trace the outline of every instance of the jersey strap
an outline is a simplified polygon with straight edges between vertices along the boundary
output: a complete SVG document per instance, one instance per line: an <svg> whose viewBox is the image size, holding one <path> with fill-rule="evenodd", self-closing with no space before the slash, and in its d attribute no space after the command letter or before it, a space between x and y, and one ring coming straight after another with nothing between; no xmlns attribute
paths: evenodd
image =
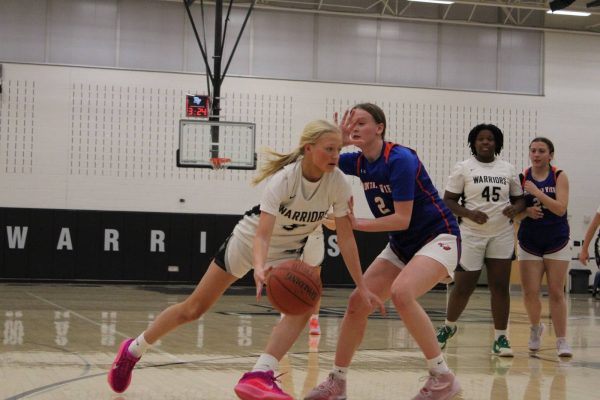
<svg viewBox="0 0 600 400"><path fill-rule="evenodd" d="M384 156L385 163L387 164L390 156L391 151L394 147L399 146L398 144L390 142L385 142L385 146L383 154ZM360 176L360 169L363 156L364 157L363 153L361 153L356 162L356 170L357 176L361 177Z"/></svg>
<svg viewBox="0 0 600 400"><path fill-rule="evenodd" d="M521 180L521 185L524 190L524 185L527 178L528 174L530 174L531 168L526 168L520 176ZM561 174L562 170L560 170L556 167L555 166L551 166L551 170L554 176L554 180L556 184L557 179L560 174Z"/></svg>

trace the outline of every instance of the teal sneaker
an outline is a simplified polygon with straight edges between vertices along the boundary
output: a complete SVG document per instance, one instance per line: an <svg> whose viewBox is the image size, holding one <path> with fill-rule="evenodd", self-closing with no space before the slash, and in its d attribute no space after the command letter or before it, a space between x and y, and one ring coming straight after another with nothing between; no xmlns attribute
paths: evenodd
<svg viewBox="0 0 600 400"><path fill-rule="evenodd" d="M437 335L437 340L440 345L441 350L445 349L448 340L453 337L457 330L457 326L451 327L445 324L438 327L436 335Z"/></svg>
<svg viewBox="0 0 600 400"><path fill-rule="evenodd" d="M492 348L492 354L502 357L514 357L513 352L509 342L505 335L500 335L497 340L494 341Z"/></svg>

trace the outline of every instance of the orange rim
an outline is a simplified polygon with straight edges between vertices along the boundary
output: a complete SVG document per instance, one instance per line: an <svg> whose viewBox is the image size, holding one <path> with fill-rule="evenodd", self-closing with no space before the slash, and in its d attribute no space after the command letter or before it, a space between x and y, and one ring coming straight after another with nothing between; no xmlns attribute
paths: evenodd
<svg viewBox="0 0 600 400"><path fill-rule="evenodd" d="M217 169L226 168L227 166L231 161L231 159L229 158L215 157L217 158L211 158L210 161L213 167L213 169Z"/></svg>

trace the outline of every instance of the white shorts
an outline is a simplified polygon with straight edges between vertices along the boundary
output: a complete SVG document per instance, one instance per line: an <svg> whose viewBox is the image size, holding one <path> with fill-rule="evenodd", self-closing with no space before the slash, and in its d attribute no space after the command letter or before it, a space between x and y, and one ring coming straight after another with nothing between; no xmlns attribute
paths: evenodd
<svg viewBox="0 0 600 400"><path fill-rule="evenodd" d="M224 257L220 249L214 261L222 268L235 277L240 278L253 268L253 248L245 243L239 238L232 234L223 245L227 246L225 247ZM269 254L266 265L275 267L285 261L299 259L300 254L287 252L284 250L274 252L273 249L269 249Z"/></svg>
<svg viewBox="0 0 600 400"><path fill-rule="evenodd" d="M458 264L459 252L459 244L456 236L448 234L441 234L429 242L418 251L414 256L421 255L426 256L440 262L446 268L448 275L446 279L442 280L442 283L450 283L454 277L454 272ZM405 265L393 251L389 243L377 257L387 260L402 270Z"/></svg>
<svg viewBox="0 0 600 400"><path fill-rule="evenodd" d="M513 229L511 228L495 237L483 237L469 232L465 230L461 231L461 237L462 251L460 260L460 264L463 269L467 271L480 271L483 267L485 258L498 259L511 259L514 253L515 242Z"/></svg>
<svg viewBox="0 0 600 400"><path fill-rule="evenodd" d="M321 266L324 259L325 250L324 237L322 230L317 230L310 234L307 239L302 255L302 261L310 265L315 266Z"/></svg>
<svg viewBox="0 0 600 400"><path fill-rule="evenodd" d="M567 245L558 251L553 253L545 254L542 257L529 253L525 250L519 245L518 248L518 261L541 261L545 259L551 260L564 261L571 261L572 257L572 250L570 245Z"/></svg>

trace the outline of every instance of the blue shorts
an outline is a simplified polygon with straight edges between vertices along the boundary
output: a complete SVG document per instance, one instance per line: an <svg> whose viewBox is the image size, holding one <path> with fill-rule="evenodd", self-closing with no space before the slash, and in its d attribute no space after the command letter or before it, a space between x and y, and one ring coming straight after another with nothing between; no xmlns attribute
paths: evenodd
<svg viewBox="0 0 600 400"><path fill-rule="evenodd" d="M541 257L546 254L555 253L562 249L569 244L570 239L568 229L565 233L564 229L557 233L551 229L540 232L535 230L531 231L527 229L523 230L521 226L518 232L518 236L519 246L528 253Z"/></svg>

